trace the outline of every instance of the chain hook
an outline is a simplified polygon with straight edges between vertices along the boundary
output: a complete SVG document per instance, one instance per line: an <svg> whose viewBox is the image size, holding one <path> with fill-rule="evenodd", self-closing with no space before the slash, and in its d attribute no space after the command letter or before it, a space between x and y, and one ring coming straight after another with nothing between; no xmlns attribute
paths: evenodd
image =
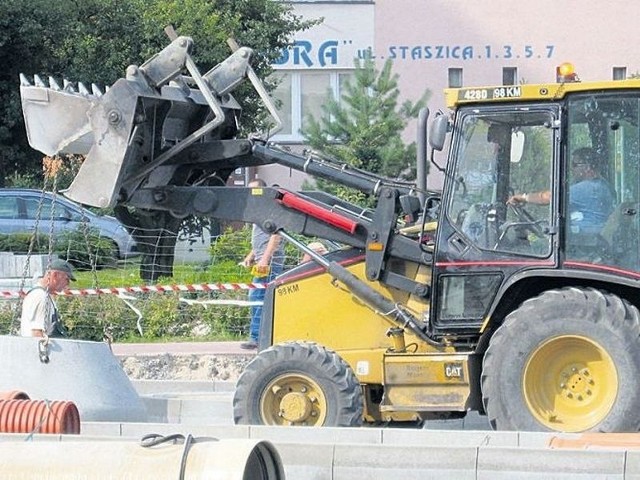
<svg viewBox="0 0 640 480"><path fill-rule="evenodd" d="M41 362L46 364L49 363L49 337L45 334L43 338L39 340L38 344L38 348L39 358Z"/></svg>

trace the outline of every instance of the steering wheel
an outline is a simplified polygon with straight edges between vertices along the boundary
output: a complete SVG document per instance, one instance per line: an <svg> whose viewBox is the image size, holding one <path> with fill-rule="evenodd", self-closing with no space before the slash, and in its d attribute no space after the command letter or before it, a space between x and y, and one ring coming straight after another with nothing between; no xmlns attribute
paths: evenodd
<svg viewBox="0 0 640 480"><path fill-rule="evenodd" d="M508 205L512 210L518 219L520 223L520 225L530 231L537 236L541 238L545 237L545 232L541 227L538 222L524 207L522 203L518 202L514 202L512 203L508 203Z"/></svg>

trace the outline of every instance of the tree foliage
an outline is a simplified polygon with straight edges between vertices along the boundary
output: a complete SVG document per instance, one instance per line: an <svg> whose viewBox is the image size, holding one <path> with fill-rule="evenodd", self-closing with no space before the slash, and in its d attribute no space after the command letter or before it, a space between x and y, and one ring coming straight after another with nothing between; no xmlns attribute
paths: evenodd
<svg viewBox="0 0 640 480"><path fill-rule="evenodd" d="M171 23L179 34L193 37L195 45L194 59L201 71L206 72L230 54L226 39L233 36L239 44L253 48L256 55L253 65L260 77L270 73L270 65L290 42L293 33L313 24L295 15L288 4L266 0L62 0L54 3L42 0L0 0L0 61L4 68L0 72L0 167L5 174L0 179L0 187L12 178L22 182L30 179L38 186L42 185L41 154L28 146L20 103L18 78L20 73L33 74L106 85L123 76L129 64L140 64L166 46L170 42L162 29ZM239 90L236 98L243 103L246 128L254 129L262 116L255 98L247 90Z"/></svg>
<svg viewBox="0 0 640 480"><path fill-rule="evenodd" d="M416 149L415 142L406 145L401 136L409 119L416 118L420 110L424 107L429 96L429 91L425 92L417 102L406 101L399 106L398 74L392 74L392 62L388 59L379 72L376 68L373 60L367 59L363 61L356 60L353 78L346 82L340 99L336 99L330 91L322 108L324 113L320 119L309 116L308 126L303 132L306 141L313 148L323 153L355 167L392 178L415 179L415 167ZM318 180L319 187L349 201L361 200L362 196L347 189L330 184L326 181Z"/></svg>

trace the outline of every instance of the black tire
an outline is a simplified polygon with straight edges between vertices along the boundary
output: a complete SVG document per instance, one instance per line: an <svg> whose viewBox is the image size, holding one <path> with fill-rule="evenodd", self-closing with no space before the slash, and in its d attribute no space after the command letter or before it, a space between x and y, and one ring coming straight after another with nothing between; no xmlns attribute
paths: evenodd
<svg viewBox="0 0 640 480"><path fill-rule="evenodd" d="M640 429L640 314L636 307L614 295L593 289L571 288L548 291L535 298L526 301L506 318L504 324L494 333L484 357L481 382L484 405L491 424L496 430L636 432Z"/></svg>
<svg viewBox="0 0 640 480"><path fill-rule="evenodd" d="M233 401L234 419L236 424L291 425L324 426L359 426L362 422L364 401L360 385L350 366L337 354L315 343L301 342L289 342L274 346L259 353L248 365L238 380Z"/></svg>

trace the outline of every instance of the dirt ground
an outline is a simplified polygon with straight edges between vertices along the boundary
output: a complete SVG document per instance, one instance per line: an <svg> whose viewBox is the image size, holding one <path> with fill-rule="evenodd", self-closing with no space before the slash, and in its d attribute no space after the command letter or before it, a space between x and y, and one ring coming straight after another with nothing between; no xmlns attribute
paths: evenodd
<svg viewBox="0 0 640 480"><path fill-rule="evenodd" d="M236 381L238 377L244 368L254 356L250 355L197 354L171 354L165 353L158 355L143 355L123 356L119 357L125 373L133 380L143 379L148 380L178 380L201 381L215 380L224 381Z"/></svg>

